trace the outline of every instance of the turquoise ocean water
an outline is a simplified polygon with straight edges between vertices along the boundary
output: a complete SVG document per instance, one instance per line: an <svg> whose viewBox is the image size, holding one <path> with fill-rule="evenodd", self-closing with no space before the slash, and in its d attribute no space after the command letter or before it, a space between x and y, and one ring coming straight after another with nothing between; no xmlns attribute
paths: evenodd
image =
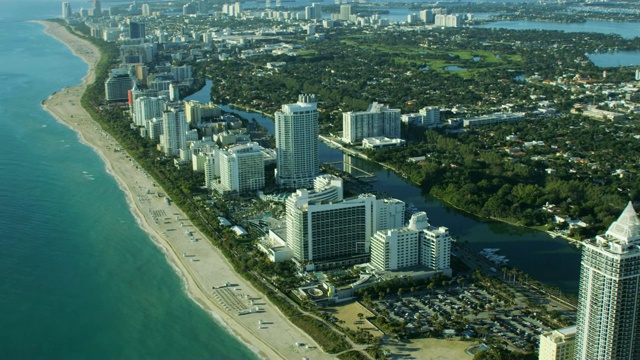
<svg viewBox="0 0 640 360"><path fill-rule="evenodd" d="M94 151L79 142L75 133L55 120L41 108L40 102L62 87L77 84L87 71L87 66L61 43L43 33L44 26L22 20L54 18L60 15L60 2L43 0L0 0L0 254L0 358L7 359L94 359L99 358L116 359L239 359L256 358L251 352L187 297L181 280L167 262L163 254L137 225L115 180L106 173L103 162ZM71 2L74 10L91 5L87 2Z"/></svg>

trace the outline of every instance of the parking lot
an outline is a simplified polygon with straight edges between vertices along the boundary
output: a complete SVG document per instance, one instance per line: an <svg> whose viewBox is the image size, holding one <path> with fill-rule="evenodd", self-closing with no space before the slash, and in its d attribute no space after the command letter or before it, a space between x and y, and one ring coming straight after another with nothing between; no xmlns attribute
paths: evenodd
<svg viewBox="0 0 640 360"><path fill-rule="evenodd" d="M396 297L375 301L376 311L390 320L403 322L409 334L423 334L427 336L448 338L449 337L477 338L486 339L491 338L503 340L513 348L528 351L536 348L538 341L538 337L542 332L550 330L538 319L538 314L528 309L523 301L519 299L513 303L507 303L484 289L478 288L472 285L468 285L417 293L401 298Z"/></svg>

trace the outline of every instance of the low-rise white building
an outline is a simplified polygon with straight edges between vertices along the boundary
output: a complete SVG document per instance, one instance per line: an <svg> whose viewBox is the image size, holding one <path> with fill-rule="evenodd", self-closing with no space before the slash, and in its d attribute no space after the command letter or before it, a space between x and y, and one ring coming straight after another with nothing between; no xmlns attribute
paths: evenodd
<svg viewBox="0 0 640 360"><path fill-rule="evenodd" d="M403 123L408 124L412 124L427 127L432 127L440 125L440 108L435 106L429 106L423 108L419 110L419 113L415 113L405 114L401 115L401 119Z"/></svg>
<svg viewBox="0 0 640 360"><path fill-rule="evenodd" d="M524 119L524 113L518 112L520 113L496 113L463 119L462 120L464 127L471 127L483 125L495 124L507 122L518 121Z"/></svg>
<svg viewBox="0 0 640 360"><path fill-rule="evenodd" d="M625 119L625 114L615 112L598 109L592 106L590 106L582 112L582 115L598 120L606 120L617 121Z"/></svg>
<svg viewBox="0 0 640 360"><path fill-rule="evenodd" d="M399 147L405 145L406 141L402 139L392 139L385 137L371 137L369 138L364 138L362 141L362 147L366 149L378 149L392 147Z"/></svg>
<svg viewBox="0 0 640 360"><path fill-rule="evenodd" d="M573 360L574 358L575 339L576 331L576 325L564 328L547 332L540 335L539 356L539 360Z"/></svg>

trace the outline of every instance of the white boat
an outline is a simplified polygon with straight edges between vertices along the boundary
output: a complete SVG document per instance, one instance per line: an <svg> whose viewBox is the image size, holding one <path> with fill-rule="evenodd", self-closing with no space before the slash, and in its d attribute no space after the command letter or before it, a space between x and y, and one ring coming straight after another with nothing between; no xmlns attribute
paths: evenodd
<svg viewBox="0 0 640 360"><path fill-rule="evenodd" d="M497 265L501 265L506 264L509 260L506 256L502 255L498 255L497 252L501 250L498 248L486 248L479 252L479 254L491 262Z"/></svg>

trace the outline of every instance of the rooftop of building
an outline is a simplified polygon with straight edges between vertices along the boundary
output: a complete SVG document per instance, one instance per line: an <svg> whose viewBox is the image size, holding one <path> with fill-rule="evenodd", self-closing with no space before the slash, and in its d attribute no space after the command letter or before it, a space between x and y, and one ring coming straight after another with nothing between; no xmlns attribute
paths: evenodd
<svg viewBox="0 0 640 360"><path fill-rule="evenodd" d="M344 113L353 114L363 114L372 113L391 112L400 112L400 109L392 109L387 106L388 105L377 103L379 102L374 102L372 103L371 103L366 111L352 111L346 112Z"/></svg>
<svg viewBox="0 0 640 360"><path fill-rule="evenodd" d="M378 136L380 137L372 137L364 138L363 141L368 143L371 145L379 145L398 144L403 144L407 141L402 139L396 138L390 138L382 136Z"/></svg>
<svg viewBox="0 0 640 360"><path fill-rule="evenodd" d="M258 144L254 142L249 142L251 143L243 144L237 144L233 145L228 148L228 153L238 153L236 154L245 153L258 153L262 154L260 150L261 150L259 145Z"/></svg>
<svg viewBox="0 0 640 360"><path fill-rule="evenodd" d="M605 235L623 242L633 242L631 241L640 242L640 220L633 206L632 202L629 202L623 212L617 220L612 223L605 234Z"/></svg>
<svg viewBox="0 0 640 360"><path fill-rule="evenodd" d="M564 328L558 329L556 331L565 336L574 335L575 335L577 330L577 326L575 325L567 327Z"/></svg>
<svg viewBox="0 0 640 360"><path fill-rule="evenodd" d="M633 206L633 202L629 202L619 218L611 224L605 234L598 235L593 239L585 241L585 244L601 248L615 254L619 254L628 253L633 251L637 252L640 251L640 220Z"/></svg>
<svg viewBox="0 0 640 360"><path fill-rule="evenodd" d="M633 203L630 201L616 221L611 223L605 234L599 235L600 236L607 239L608 241L612 241L624 243L628 243L640 240L640 219L634 208Z"/></svg>
<svg viewBox="0 0 640 360"><path fill-rule="evenodd" d="M565 342L574 338L576 334L577 330L577 326L573 325L565 328L558 329L543 333L542 336L543 336L557 344Z"/></svg>
<svg viewBox="0 0 640 360"><path fill-rule="evenodd" d="M380 281L389 280L396 278L403 278L403 277L416 279L427 278L443 271L438 270L434 270L429 268L425 266L420 265L418 266L404 268L398 271L382 271L375 269L371 270L376 276L380 278Z"/></svg>

